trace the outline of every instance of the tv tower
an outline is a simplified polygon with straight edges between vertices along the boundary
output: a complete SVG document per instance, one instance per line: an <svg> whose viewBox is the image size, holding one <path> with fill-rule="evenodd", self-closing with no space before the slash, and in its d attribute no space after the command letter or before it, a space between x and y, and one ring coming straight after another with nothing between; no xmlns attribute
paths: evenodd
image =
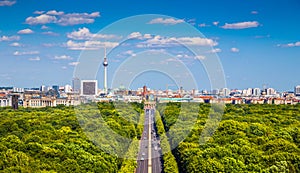
<svg viewBox="0 0 300 173"><path fill-rule="evenodd" d="M104 93L107 94L107 68L108 64L106 54L106 47L104 47L104 59L103 63L104 69Z"/></svg>

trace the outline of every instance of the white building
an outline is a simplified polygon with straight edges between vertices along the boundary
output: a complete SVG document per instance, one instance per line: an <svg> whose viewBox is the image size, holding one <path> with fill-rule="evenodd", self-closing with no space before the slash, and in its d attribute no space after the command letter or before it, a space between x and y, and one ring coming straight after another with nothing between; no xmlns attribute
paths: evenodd
<svg viewBox="0 0 300 173"><path fill-rule="evenodd" d="M14 87L13 90L13 92L17 92L20 93L24 92L24 88L20 88Z"/></svg>
<svg viewBox="0 0 300 173"><path fill-rule="evenodd" d="M260 96L261 94L261 90L258 88L254 88L252 94L254 96Z"/></svg>
<svg viewBox="0 0 300 173"><path fill-rule="evenodd" d="M294 90L294 94L297 96L300 96L300 85L296 86L295 86Z"/></svg>
<svg viewBox="0 0 300 173"><path fill-rule="evenodd" d="M69 93L72 92L72 88L71 85L67 85L69 84L65 85L64 90L65 93Z"/></svg>
<svg viewBox="0 0 300 173"><path fill-rule="evenodd" d="M275 89L271 88L267 88L269 89L266 89L266 95L275 95L276 93Z"/></svg>
<svg viewBox="0 0 300 173"><path fill-rule="evenodd" d="M7 97L0 97L0 107L12 106L11 105L11 99Z"/></svg>

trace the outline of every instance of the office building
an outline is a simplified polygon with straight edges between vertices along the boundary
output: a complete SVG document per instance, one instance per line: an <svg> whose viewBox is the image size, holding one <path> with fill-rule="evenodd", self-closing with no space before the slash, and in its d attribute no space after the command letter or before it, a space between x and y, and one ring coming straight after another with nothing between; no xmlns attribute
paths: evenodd
<svg viewBox="0 0 300 173"><path fill-rule="evenodd" d="M97 88L98 84L97 80L81 80L81 90L80 94L83 96L96 96L97 94L98 86Z"/></svg>
<svg viewBox="0 0 300 173"><path fill-rule="evenodd" d="M79 78L75 77L76 78L73 78L72 84L73 92L79 93L80 91L80 89L81 83Z"/></svg>
<svg viewBox="0 0 300 173"><path fill-rule="evenodd" d="M254 88L253 91L252 95L255 96L260 96L261 94L261 90L258 88Z"/></svg>
<svg viewBox="0 0 300 173"><path fill-rule="evenodd" d="M300 96L300 85L296 86L295 86L294 90L294 94L297 96Z"/></svg>

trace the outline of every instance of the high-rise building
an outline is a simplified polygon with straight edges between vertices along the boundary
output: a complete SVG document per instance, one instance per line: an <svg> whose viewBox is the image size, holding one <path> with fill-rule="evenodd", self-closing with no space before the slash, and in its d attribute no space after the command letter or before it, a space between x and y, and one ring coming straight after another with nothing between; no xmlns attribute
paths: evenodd
<svg viewBox="0 0 300 173"><path fill-rule="evenodd" d="M73 92L79 93L81 89L80 90L81 84L80 79L76 77L72 79L74 80L72 82Z"/></svg>
<svg viewBox="0 0 300 173"><path fill-rule="evenodd" d="M107 68L108 64L106 54L106 48L104 48L104 59L103 63L104 69L104 85L103 83L104 87L103 89L105 94L107 94L107 90L108 92L107 87Z"/></svg>
<svg viewBox="0 0 300 173"><path fill-rule="evenodd" d="M97 94L98 86L97 88L98 84L97 80L81 80L81 90L80 94L84 96L96 96Z"/></svg>
<svg viewBox="0 0 300 173"><path fill-rule="evenodd" d="M60 95L59 86L57 85L53 85L52 88L55 92L56 96L56 97L60 97Z"/></svg>
<svg viewBox="0 0 300 173"><path fill-rule="evenodd" d="M246 94L247 96L251 96L253 92L253 89L252 88L248 88Z"/></svg>
<svg viewBox="0 0 300 173"><path fill-rule="evenodd" d="M260 96L261 94L261 90L258 88L254 88L253 91L252 95L255 96Z"/></svg>
<svg viewBox="0 0 300 173"><path fill-rule="evenodd" d="M300 85L296 86L295 86L294 90L294 94L297 96L300 96Z"/></svg>
<svg viewBox="0 0 300 173"><path fill-rule="evenodd" d="M45 92L47 91L47 87L45 85L41 85L43 86L40 86L40 91Z"/></svg>

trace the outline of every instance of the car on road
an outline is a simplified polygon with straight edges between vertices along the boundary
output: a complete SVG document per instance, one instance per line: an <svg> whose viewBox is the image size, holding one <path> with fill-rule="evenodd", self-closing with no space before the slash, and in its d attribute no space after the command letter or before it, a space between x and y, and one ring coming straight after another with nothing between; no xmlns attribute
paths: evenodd
<svg viewBox="0 0 300 173"><path fill-rule="evenodd" d="M144 153L143 151L142 156L145 156L145 152Z"/></svg>
<svg viewBox="0 0 300 173"><path fill-rule="evenodd" d="M144 161L144 157L140 157L142 158L139 160Z"/></svg>

